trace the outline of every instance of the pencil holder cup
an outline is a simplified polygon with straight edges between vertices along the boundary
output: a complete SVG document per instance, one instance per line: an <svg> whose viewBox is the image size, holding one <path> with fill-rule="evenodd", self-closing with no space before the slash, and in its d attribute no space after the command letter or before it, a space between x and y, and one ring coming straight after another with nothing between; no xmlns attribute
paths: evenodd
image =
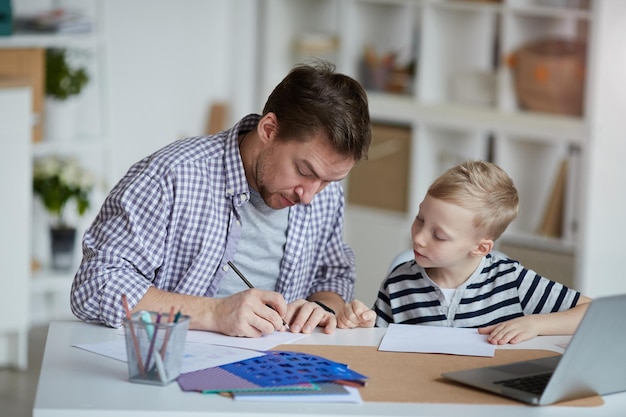
<svg viewBox="0 0 626 417"><path fill-rule="evenodd" d="M158 385L167 385L180 375L190 317L185 315L178 315L170 318L168 314L163 314L147 311L142 311L132 314L131 319L125 319L124 324L129 378L131 382Z"/></svg>

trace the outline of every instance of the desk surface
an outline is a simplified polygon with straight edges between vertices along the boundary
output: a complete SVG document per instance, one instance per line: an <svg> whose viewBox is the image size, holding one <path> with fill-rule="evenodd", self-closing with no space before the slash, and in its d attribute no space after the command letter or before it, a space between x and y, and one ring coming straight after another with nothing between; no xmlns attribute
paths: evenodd
<svg viewBox="0 0 626 417"><path fill-rule="evenodd" d="M183 392L175 382L166 387L129 383L127 364L73 347L76 343L95 343L112 340L119 336L118 330L76 321L55 321L50 324L33 411L33 417L63 417L122 416L126 417L185 416L294 416L386 416L447 416L482 417L486 415L498 415L510 417L533 416L620 416L626 409L626 393L604 396L605 404L601 407L536 407L523 405L513 406L366 402L362 404L276 403L239 402L222 396ZM384 334L385 329L354 329L350 330L338 330L332 335L315 333L297 341L301 344L377 346ZM555 344L566 343L570 337L540 337L508 348L540 349L561 350Z"/></svg>

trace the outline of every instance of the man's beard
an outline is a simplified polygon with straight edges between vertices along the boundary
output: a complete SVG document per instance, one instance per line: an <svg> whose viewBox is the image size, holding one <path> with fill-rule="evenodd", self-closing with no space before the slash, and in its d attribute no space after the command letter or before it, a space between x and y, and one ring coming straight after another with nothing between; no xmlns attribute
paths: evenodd
<svg viewBox="0 0 626 417"><path fill-rule="evenodd" d="M274 193L267 188L265 179L269 177L269 173L271 170L269 161L272 150L266 150L260 155L256 165L255 176L257 190L266 205L271 208L277 210L285 208L281 203L282 200L279 193ZM295 194L292 196L288 196L291 202L299 203L299 197ZM278 203L273 203L276 198L280 199ZM280 204L277 207L276 204Z"/></svg>

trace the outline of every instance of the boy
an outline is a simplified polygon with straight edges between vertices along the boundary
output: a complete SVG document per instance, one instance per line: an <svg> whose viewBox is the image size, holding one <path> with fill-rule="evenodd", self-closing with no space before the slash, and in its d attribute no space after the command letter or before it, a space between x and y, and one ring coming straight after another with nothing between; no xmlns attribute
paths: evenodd
<svg viewBox="0 0 626 417"><path fill-rule="evenodd" d="M430 186L412 226L412 236L415 259L396 267L382 284L374 308L377 314L376 325L385 328L389 323L422 324L441 326L478 328L479 333L488 335L488 342L495 344L517 343L540 335L573 334L591 300L576 291L542 277L505 256L491 252L495 241L515 218L518 210L518 194L511 178L495 164L481 161L468 161L448 170Z"/></svg>

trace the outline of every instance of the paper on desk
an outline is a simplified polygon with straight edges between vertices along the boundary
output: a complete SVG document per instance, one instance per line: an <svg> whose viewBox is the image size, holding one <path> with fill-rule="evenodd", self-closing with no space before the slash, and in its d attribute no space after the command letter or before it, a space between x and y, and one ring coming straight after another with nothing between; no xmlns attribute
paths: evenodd
<svg viewBox="0 0 626 417"><path fill-rule="evenodd" d="M188 331L185 346L185 354L182 365L181 373L189 372L223 365L264 355L260 351L267 350L282 344L287 344L306 336L306 334L286 332L277 332L257 338L247 338L226 336L218 333L202 331ZM90 344L78 344L74 346L91 352L126 362L127 358L123 329L119 332L120 339L114 341Z"/></svg>
<svg viewBox="0 0 626 417"><path fill-rule="evenodd" d="M268 350L278 345L291 343L306 336L307 335L301 333L281 332L276 332L256 338L250 338L227 336L219 333L204 331L188 331L186 341L191 342L238 347L247 349L264 350Z"/></svg>
<svg viewBox="0 0 626 417"><path fill-rule="evenodd" d="M227 364L265 355L259 351L233 347L190 342L186 342L185 347L185 351L181 367L181 373L185 373ZM125 341L122 337L120 340L116 340L98 343L88 344L75 344L74 346L87 351L125 362L127 361L127 355Z"/></svg>
<svg viewBox="0 0 626 417"><path fill-rule="evenodd" d="M390 324L377 350L384 351L453 354L458 355L481 356L493 357L495 353L495 346L487 342L487 336L479 334L476 329L444 327L421 325Z"/></svg>
<svg viewBox="0 0 626 417"><path fill-rule="evenodd" d="M268 350L279 345L291 343L306 336L307 335L301 333L281 332L276 332L255 338L229 336L219 333L207 331L189 330L187 333L186 341L207 344L229 346L257 350ZM119 334L124 335L124 330L121 328Z"/></svg>

